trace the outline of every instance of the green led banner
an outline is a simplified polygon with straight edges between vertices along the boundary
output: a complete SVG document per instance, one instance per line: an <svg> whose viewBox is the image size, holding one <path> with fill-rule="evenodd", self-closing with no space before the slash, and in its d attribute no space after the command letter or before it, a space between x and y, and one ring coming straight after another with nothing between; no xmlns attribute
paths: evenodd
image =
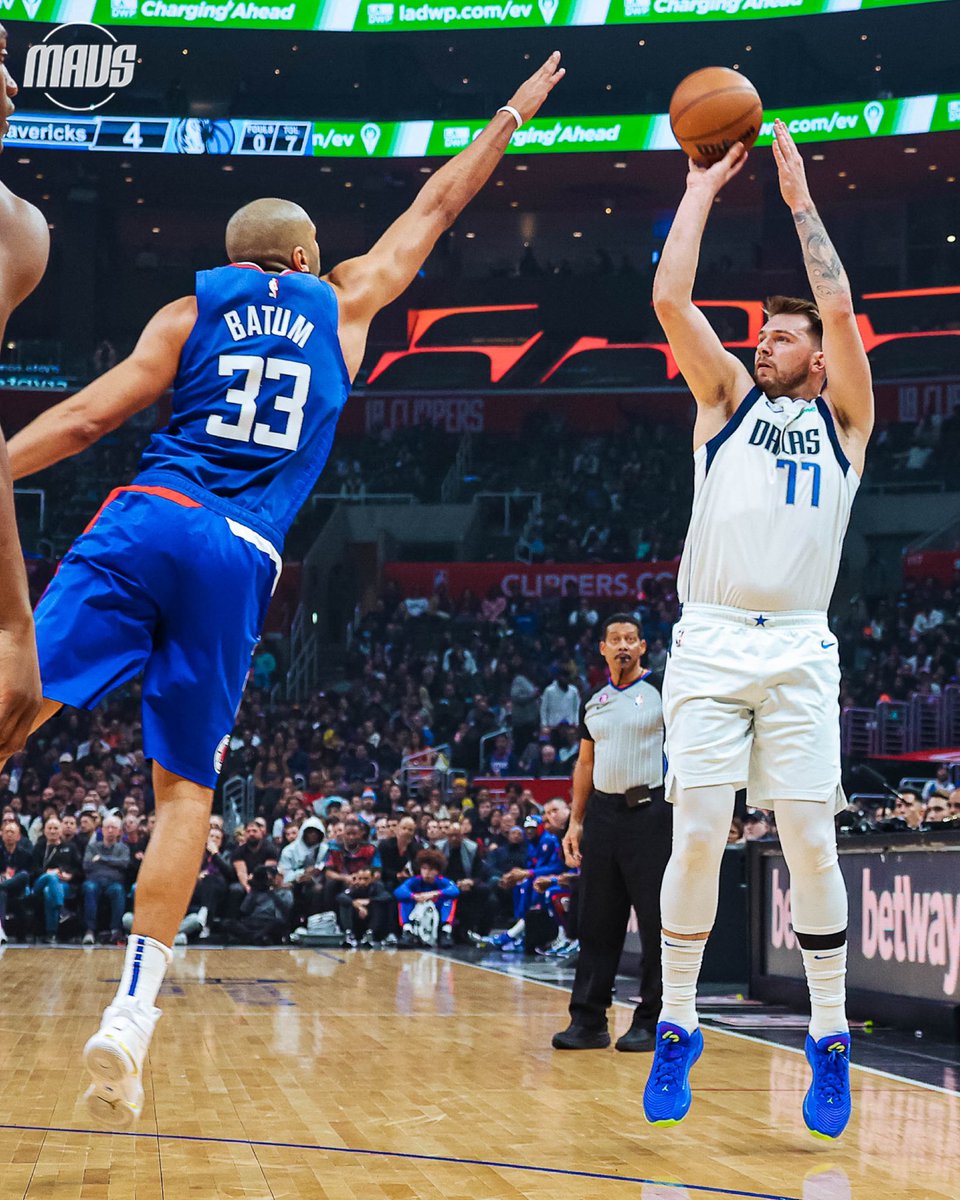
<svg viewBox="0 0 960 1200"><path fill-rule="evenodd" d="M108 26L162 26L180 28L212 28L365 31L418 31L443 29L532 28L610 25L645 25L684 22L722 21L855 11L922 3L937 3L943 0L501 0L482 2L420 2L416 0L292 0L284 4L255 3L244 0L13 0L0 0L2 18L50 23L93 22Z"/></svg>
<svg viewBox="0 0 960 1200"><path fill-rule="evenodd" d="M401 122L152 118L17 112L10 119L5 144L9 147L147 152L192 155L262 155L329 158L404 158L449 157L466 147L484 127L485 121L407 121ZM782 117L798 142L811 143L960 130L960 93L777 110L764 118L758 145L771 144L773 115ZM678 150L666 114L601 117L542 118L531 121L512 136L508 154L665 150Z"/></svg>

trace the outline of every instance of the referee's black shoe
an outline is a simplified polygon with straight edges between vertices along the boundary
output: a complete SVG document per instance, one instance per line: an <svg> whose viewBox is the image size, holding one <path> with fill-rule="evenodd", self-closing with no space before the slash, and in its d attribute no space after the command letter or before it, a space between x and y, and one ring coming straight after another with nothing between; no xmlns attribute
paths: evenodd
<svg viewBox="0 0 960 1200"><path fill-rule="evenodd" d="M656 1046L655 1029L640 1025L634 1025L615 1042L615 1049L622 1052L652 1052Z"/></svg>
<svg viewBox="0 0 960 1200"><path fill-rule="evenodd" d="M609 1047L611 1040L609 1033L606 1028L600 1029L589 1029L572 1023L568 1028L555 1034L552 1039L552 1047L559 1050L579 1050L602 1049Z"/></svg>

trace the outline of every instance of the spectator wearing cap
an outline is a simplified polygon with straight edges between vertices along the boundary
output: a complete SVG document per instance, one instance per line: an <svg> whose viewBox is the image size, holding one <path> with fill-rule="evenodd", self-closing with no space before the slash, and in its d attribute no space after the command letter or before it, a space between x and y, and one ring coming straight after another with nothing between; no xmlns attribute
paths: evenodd
<svg viewBox="0 0 960 1200"><path fill-rule="evenodd" d="M555 670L553 682L544 690L540 705L540 726L552 731L559 726L565 724L575 728L579 721L581 698L576 688L572 685L568 676L560 670Z"/></svg>
<svg viewBox="0 0 960 1200"><path fill-rule="evenodd" d="M98 931L98 912L101 899L107 899L110 914L108 934L111 941L118 944L122 939L122 921L130 859L129 847L121 841L122 823L118 816L111 814L104 819L102 827L102 841L89 841L84 852L83 867L85 877L82 888L85 931L83 945L94 945Z"/></svg>
<svg viewBox="0 0 960 1200"><path fill-rule="evenodd" d="M377 800L376 792L370 787L364 789L361 795L361 803L360 808L357 814L360 820L364 822L371 829L375 824L377 815L375 811Z"/></svg>
<svg viewBox="0 0 960 1200"><path fill-rule="evenodd" d="M769 840L775 836L770 815L763 809L748 809L745 816L744 825L744 836L746 841L754 841Z"/></svg>

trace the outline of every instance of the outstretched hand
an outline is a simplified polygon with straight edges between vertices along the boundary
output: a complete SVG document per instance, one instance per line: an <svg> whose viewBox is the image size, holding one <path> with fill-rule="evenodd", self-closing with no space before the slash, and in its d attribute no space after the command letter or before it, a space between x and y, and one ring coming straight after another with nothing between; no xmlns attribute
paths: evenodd
<svg viewBox="0 0 960 1200"><path fill-rule="evenodd" d="M688 159L689 166L687 180L687 188L702 188L716 194L741 170L747 160L747 151L742 142L735 142L721 160L707 167L698 163L692 158Z"/></svg>
<svg viewBox="0 0 960 1200"><path fill-rule="evenodd" d="M794 211L810 202L810 195L805 173L804 163L796 144L783 121L777 118L774 123L774 140L772 146L774 158L777 166L781 194L786 204Z"/></svg>
<svg viewBox="0 0 960 1200"><path fill-rule="evenodd" d="M565 68L559 66L560 60L560 51L554 51L542 66L521 85L510 99L509 104L518 110L525 122L535 116L552 90L565 74Z"/></svg>

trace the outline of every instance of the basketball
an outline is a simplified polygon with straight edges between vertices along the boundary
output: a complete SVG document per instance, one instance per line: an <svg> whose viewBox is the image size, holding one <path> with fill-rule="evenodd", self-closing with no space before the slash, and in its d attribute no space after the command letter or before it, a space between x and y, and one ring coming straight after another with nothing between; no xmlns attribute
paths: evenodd
<svg viewBox="0 0 960 1200"><path fill-rule="evenodd" d="M669 113L672 131L686 154L700 164L706 166L718 161L737 140L750 148L759 135L762 118L762 103L754 86L747 78L735 70L723 67L707 67L686 76L676 88L671 99Z"/></svg>

